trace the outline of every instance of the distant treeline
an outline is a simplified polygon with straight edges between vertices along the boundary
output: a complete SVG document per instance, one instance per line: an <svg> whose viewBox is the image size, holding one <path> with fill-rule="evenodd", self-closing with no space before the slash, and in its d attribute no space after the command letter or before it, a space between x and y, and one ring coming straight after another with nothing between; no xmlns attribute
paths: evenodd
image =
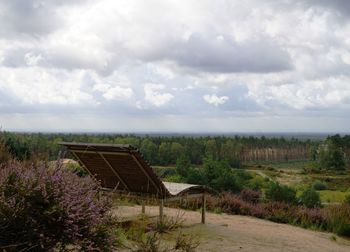
<svg viewBox="0 0 350 252"><path fill-rule="evenodd" d="M128 135L106 134L74 134L52 133L48 134L40 133L23 133L1 132L1 136L4 140L11 153L19 159L27 159L31 157L37 157L41 159L52 160L56 159L62 148L58 143L64 141L84 142L99 143L130 144L138 148L149 162L154 165L174 165L179 157L186 156L190 160L192 164L201 165L205 157L211 157L217 160L227 160L232 167L239 167L242 163L252 161L277 161L300 160L315 159L318 148L321 142L318 140L302 140L294 138L287 139L282 137L278 138L273 138L246 136L225 136L205 137L175 136L171 137L159 136L142 136ZM345 142L350 143L349 138Z"/></svg>

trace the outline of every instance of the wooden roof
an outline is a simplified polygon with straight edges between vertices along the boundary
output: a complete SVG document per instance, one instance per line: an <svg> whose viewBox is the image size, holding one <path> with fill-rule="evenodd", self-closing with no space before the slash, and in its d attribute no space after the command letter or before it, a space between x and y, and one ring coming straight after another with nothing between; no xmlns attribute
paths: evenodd
<svg viewBox="0 0 350 252"><path fill-rule="evenodd" d="M137 149L130 145L118 144L104 144L86 143L62 142L58 144L65 146L80 163L94 178L100 182L102 187L106 189L110 189L137 194L142 195L152 195L160 198L176 196L180 196L184 194L192 194L205 191L205 187L196 185L177 183L162 182L154 172L150 165L143 158L141 154Z"/></svg>

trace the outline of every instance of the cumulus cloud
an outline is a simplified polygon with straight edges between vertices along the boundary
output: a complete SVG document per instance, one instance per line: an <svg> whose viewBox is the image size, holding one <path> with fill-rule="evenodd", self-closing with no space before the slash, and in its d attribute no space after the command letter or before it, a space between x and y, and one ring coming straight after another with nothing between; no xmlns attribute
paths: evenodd
<svg viewBox="0 0 350 252"><path fill-rule="evenodd" d="M15 33L26 34L35 36L43 34L50 33L59 28L60 24L64 21L57 11L59 7L61 7L67 4L69 5L80 2L82 1L56 0L49 0L51 1L43 0L4 0L0 2L0 21L2 29L0 31L0 35L6 36L4 35L14 36Z"/></svg>
<svg viewBox="0 0 350 252"><path fill-rule="evenodd" d="M107 99L108 100L123 100L128 99L133 96L133 92L131 88L124 88L117 86L116 87L110 88L103 94L103 97Z"/></svg>
<svg viewBox="0 0 350 252"><path fill-rule="evenodd" d="M212 95L206 94L208 95L204 95L203 98L207 103L211 104L216 106L221 105L225 103L229 100L229 97L225 96L220 96L220 97L214 94Z"/></svg>
<svg viewBox="0 0 350 252"><path fill-rule="evenodd" d="M5 0L0 2L0 122L4 113L11 114L32 113L38 116L44 111L79 114L89 112L92 123L96 116L107 112L116 115L160 116L176 118L190 118L198 116L219 121L228 116L235 118L251 116L269 118L293 115L296 122L304 117L316 115L321 118L339 118L337 128L345 128L343 118L348 116L350 108L350 39L349 1L341 0L328 1L324 0L272 1L249 0L245 1L206 0L170 1L103 0L99 1L83 0L76 1L62 0ZM8 120L10 127L15 120Z"/></svg>
<svg viewBox="0 0 350 252"><path fill-rule="evenodd" d="M159 107L166 104L167 103L175 97L172 94L168 93L162 93L161 91L165 89L165 86L161 84L155 84L149 83L144 85L145 100L151 104L155 106Z"/></svg>

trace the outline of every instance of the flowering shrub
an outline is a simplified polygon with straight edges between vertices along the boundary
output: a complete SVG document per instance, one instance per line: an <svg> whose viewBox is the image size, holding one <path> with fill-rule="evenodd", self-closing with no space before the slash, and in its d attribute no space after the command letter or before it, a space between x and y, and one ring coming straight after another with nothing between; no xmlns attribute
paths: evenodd
<svg viewBox="0 0 350 252"><path fill-rule="evenodd" d="M84 251L99 249L108 251L112 243L108 226L110 219L107 214L109 203L105 200L98 197L97 185L89 177L81 178L64 168L58 163L57 167L50 169L44 165L33 165L27 168L21 163L12 161L0 167L0 248L13 251L26 250L45 251L55 248L64 250L68 244Z"/></svg>
<svg viewBox="0 0 350 252"><path fill-rule="evenodd" d="M336 233L336 234L350 237L350 206L347 204L344 204L340 205L334 205L330 206L325 210L326 212L327 229L332 232Z"/></svg>
<svg viewBox="0 0 350 252"><path fill-rule="evenodd" d="M220 197L210 196L207 197L207 207L209 210L231 214L247 215L259 218L267 219L279 223L287 223L304 227L324 230L336 233L336 234L350 237L350 205L346 204L330 206L323 208L316 207L312 208L307 207L284 202L272 201L264 203L252 203L250 197L246 197L248 193L246 192L239 195L235 195L230 193L223 193ZM244 198L249 200L247 202Z"/></svg>
<svg viewBox="0 0 350 252"><path fill-rule="evenodd" d="M260 202L261 198L261 192L253 190L246 188L247 189L243 189L240 193L240 196L244 201L256 204L256 203Z"/></svg>
<svg viewBox="0 0 350 252"><path fill-rule="evenodd" d="M326 223L327 219L324 209L318 208L310 208L312 209L305 207L299 207L295 209L294 216L294 220L295 224L301 225L303 227L313 227L322 229L326 229L327 227Z"/></svg>

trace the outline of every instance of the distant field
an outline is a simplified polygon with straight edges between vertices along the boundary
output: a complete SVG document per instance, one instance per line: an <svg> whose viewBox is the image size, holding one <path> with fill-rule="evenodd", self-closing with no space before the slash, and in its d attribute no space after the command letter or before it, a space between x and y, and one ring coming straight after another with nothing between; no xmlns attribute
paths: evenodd
<svg viewBox="0 0 350 252"><path fill-rule="evenodd" d="M305 173L303 168L310 167L311 161L288 161L284 162L261 162L253 163L251 162L244 165L244 168L259 177L272 180L295 188L299 194L306 188L311 186L317 180L327 185L327 190L319 191L322 203L339 203L344 201L346 195L350 194L350 172L344 172L336 173L332 172L312 173ZM175 174L175 166L153 166L154 170L163 180Z"/></svg>
<svg viewBox="0 0 350 252"><path fill-rule="evenodd" d="M307 167L313 162L306 160L294 160L290 161L264 161L248 162L243 165L249 169L250 168L262 168L266 169L270 168L277 169L302 169Z"/></svg>

